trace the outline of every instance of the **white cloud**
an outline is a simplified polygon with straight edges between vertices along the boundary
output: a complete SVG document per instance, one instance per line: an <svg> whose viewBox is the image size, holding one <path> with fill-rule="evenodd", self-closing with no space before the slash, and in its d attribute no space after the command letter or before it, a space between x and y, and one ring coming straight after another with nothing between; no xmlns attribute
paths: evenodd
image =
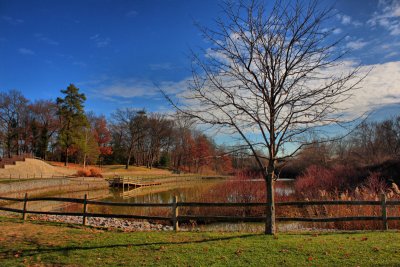
<svg viewBox="0 0 400 267"><path fill-rule="evenodd" d="M368 44L368 42L361 40L363 39L359 39L357 40L348 42L346 45L347 48L354 50L362 49L364 47Z"/></svg>
<svg viewBox="0 0 400 267"><path fill-rule="evenodd" d="M344 25L352 25L356 27L362 26L362 23L356 20L353 20L350 16L342 14L337 14L336 16L339 21Z"/></svg>
<svg viewBox="0 0 400 267"><path fill-rule="evenodd" d="M393 1L387 0L382 0L384 1L379 1L378 6L379 10L372 15L371 19L368 20L367 24L371 26L379 26L384 28L389 31L390 35L400 35L400 1L392 0Z"/></svg>
<svg viewBox="0 0 400 267"><path fill-rule="evenodd" d="M35 55L35 54L32 50L25 48L19 48L18 51L20 54L27 55Z"/></svg>
<svg viewBox="0 0 400 267"><path fill-rule="evenodd" d="M342 29L338 28L336 28L333 30L333 34L338 34L342 33Z"/></svg>
<svg viewBox="0 0 400 267"><path fill-rule="evenodd" d="M382 50L383 49L385 50L398 49L396 48L400 47L400 42L387 42L389 43L385 43L380 46Z"/></svg>
<svg viewBox="0 0 400 267"><path fill-rule="evenodd" d="M1 19L12 25L18 25L23 23L24 21L25 20L19 19L18 19L8 16L2 16Z"/></svg>
<svg viewBox="0 0 400 267"><path fill-rule="evenodd" d="M345 101L340 103L337 107L339 112L344 112L344 113L348 119L353 119L361 115L388 105L400 104L400 61L394 61L381 64L365 65L360 68L359 76L360 78L369 73L357 86L357 88L351 92L352 97ZM332 76L337 77L342 74L350 73L354 68L358 66L358 62L346 60L334 68L326 70L321 73L324 77L328 77ZM202 110L202 107L197 100L184 100L183 103L189 106L193 106L193 110ZM209 97L212 96L218 103L220 94L214 90L205 88ZM309 84L309 86L317 87L321 86L320 81L315 81L315 84ZM186 92L178 95L185 97L192 96L191 92ZM211 113L217 116L223 118L223 114L218 115L219 111L216 110ZM229 82L224 85L230 85Z"/></svg>
<svg viewBox="0 0 400 267"><path fill-rule="evenodd" d="M90 40L92 40L97 44L95 45L99 48L107 47L110 44L111 40L110 38L106 37L101 37L100 34L96 34L92 36L91 35Z"/></svg>
<svg viewBox="0 0 400 267"><path fill-rule="evenodd" d="M99 87L96 89L96 93L103 97L112 98L124 98L147 97L153 97L160 94L160 88L168 94L175 95L187 89L188 83L188 79L184 79L176 82L172 81L164 81L157 83L147 80L131 79L126 80L114 80L102 81L101 84L109 84L104 86L100 85L94 86L92 87Z"/></svg>
<svg viewBox="0 0 400 267"><path fill-rule="evenodd" d="M393 57L399 55L399 53L395 51L391 52L386 55L385 54L385 58L388 58Z"/></svg>
<svg viewBox="0 0 400 267"><path fill-rule="evenodd" d="M367 111L387 105L394 104L400 104L400 61L394 61L381 64L369 65L363 66L361 70L365 72L372 69L369 74L360 85L360 89L356 90L353 96L346 105L350 112L358 113Z"/></svg>

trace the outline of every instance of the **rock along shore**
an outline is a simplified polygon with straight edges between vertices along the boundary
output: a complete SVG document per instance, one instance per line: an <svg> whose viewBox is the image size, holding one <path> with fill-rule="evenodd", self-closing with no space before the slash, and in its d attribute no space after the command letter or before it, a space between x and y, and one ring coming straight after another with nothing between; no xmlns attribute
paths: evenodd
<svg viewBox="0 0 400 267"><path fill-rule="evenodd" d="M171 231L173 230L172 226L151 223L145 220L141 221L135 221L122 219L112 218L107 218L95 217L97 218L88 217L86 225L91 226L105 228L111 228L118 229L124 231L130 232L135 231ZM82 224L82 217L74 216L47 215L46 215L32 215L28 217L33 220L37 220L46 221L67 223L74 224Z"/></svg>

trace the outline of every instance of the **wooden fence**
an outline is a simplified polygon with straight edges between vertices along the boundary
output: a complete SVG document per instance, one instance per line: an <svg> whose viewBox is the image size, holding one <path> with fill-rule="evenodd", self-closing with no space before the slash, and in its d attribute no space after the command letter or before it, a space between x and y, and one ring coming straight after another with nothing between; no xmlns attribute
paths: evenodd
<svg viewBox="0 0 400 267"><path fill-rule="evenodd" d="M82 217L82 224L86 225L88 217L120 218L170 221L175 231L179 231L179 222L193 220L209 220L223 222L261 222L265 221L265 217L229 216L209 216L187 215L179 215L179 207L255 207L266 206L268 203L214 203L192 202L179 202L175 196L172 203L136 203L108 202L92 200L88 200L86 193L83 199L71 198L47 197L38 197L28 198L27 192L23 198L0 197L0 200L10 201L23 202L23 209L19 209L4 207L0 207L0 210L11 212L22 213L22 220L26 220L28 214L60 215L63 216L78 216ZM381 201L344 201L340 200L326 201L310 201L278 202L274 204L277 206L293 206L297 207L312 206L337 205L380 206L381 210L381 216L329 217L320 218L290 217L277 217L276 221L313 222L335 222L373 220L382 222L382 226L384 230L388 230L388 221L393 220L400 220L400 216L388 216L387 211L387 206L400 206L400 200L392 201L387 201L385 194L381 194ZM171 209L171 217L119 214L90 213L87 210L89 203L91 205L130 207L162 207ZM28 203L35 201L56 201L83 204L82 212L66 212L38 211L28 210Z"/></svg>

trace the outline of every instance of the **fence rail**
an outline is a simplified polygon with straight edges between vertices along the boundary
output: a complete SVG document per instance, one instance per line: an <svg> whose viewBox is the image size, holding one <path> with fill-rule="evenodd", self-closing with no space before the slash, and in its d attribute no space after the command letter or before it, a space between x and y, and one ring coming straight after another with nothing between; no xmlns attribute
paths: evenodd
<svg viewBox="0 0 400 267"><path fill-rule="evenodd" d="M28 198L27 192L23 198L0 197L0 200L19 202L23 202L23 209L19 209L4 207L0 206L0 210L22 214L22 219L26 220L28 214L58 215L65 216L77 216L82 217L82 224L86 226L88 217L120 218L133 219L159 220L170 221L175 231L179 231L179 222L194 220L200 220L205 221L210 220L222 222L262 222L266 220L266 217L244 216L209 216L187 215L179 215L179 207L258 207L262 206L266 207L269 203L215 203L193 202L179 202L175 196L172 203L136 203L114 202L88 200L86 193L83 199L73 198L47 197L36 197ZM387 206L396 206L400 205L400 201L387 201L385 194L382 194L380 200L376 201L344 201L340 200L324 201L303 201L281 202L274 203L277 206L294 206L298 207L309 206L338 205L357 205L361 206L366 205L377 206L381 206L381 216L359 216L337 217L310 218L302 217L277 217L275 220L285 222L291 221L298 222L326 222L365 221L382 221L382 226L384 230L388 230L388 221L400 220L400 216L387 216ZM162 207L171 209L171 217L118 214L92 213L87 211L88 204L92 205L109 206L134 207ZM28 210L28 203L36 201L54 201L83 204L83 212L61 212Z"/></svg>

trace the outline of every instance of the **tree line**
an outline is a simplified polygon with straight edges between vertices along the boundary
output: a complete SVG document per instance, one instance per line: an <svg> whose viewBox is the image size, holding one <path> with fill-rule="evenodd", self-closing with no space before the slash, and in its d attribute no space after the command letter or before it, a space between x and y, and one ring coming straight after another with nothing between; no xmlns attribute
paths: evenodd
<svg viewBox="0 0 400 267"><path fill-rule="evenodd" d="M324 167L331 167L335 165L347 165L356 168L368 168L374 166L380 166L388 162L397 162L400 158L400 116L396 116L382 121L364 121L357 126L349 135L342 139L331 141L317 138L309 145L302 149L295 158L288 162L287 171L295 176L302 173L309 166L314 165Z"/></svg>
<svg viewBox="0 0 400 267"><path fill-rule="evenodd" d="M141 166L170 168L177 171L200 172L229 173L233 171L232 158L223 147L218 147L211 138L197 130L193 120L181 114L168 115L161 113L149 113L143 109L125 108L116 110L107 118L103 115L97 115L92 112L85 111L86 96L72 83L65 90L61 90L61 96L54 100L43 100L29 101L19 90L11 90L7 92L0 92L0 156L6 158L27 153L46 160L63 161L67 166L69 162L82 164L85 168L86 164L123 164L127 168L133 165Z"/></svg>

